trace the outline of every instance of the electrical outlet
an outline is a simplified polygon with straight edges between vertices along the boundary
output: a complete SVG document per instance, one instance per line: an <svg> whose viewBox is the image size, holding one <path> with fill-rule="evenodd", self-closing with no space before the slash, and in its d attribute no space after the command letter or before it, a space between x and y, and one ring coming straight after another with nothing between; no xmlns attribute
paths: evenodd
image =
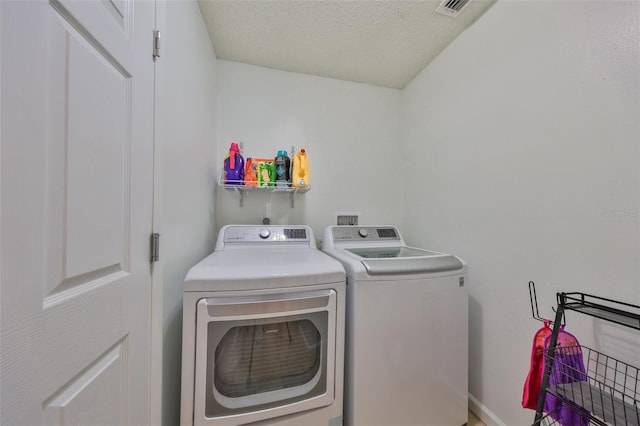
<svg viewBox="0 0 640 426"><path fill-rule="evenodd" d="M344 213L340 212L342 213L336 213L336 224L339 225L358 225L359 219L359 213Z"/></svg>

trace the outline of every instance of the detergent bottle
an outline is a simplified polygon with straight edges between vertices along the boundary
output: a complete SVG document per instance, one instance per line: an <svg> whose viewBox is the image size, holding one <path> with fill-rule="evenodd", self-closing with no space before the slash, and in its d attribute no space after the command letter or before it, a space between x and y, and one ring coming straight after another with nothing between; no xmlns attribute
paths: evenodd
<svg viewBox="0 0 640 426"><path fill-rule="evenodd" d="M299 152L294 156L293 161L293 166L292 175L291 179L293 187L302 188L308 188L310 184L309 169L309 163L305 148L301 148Z"/></svg>
<svg viewBox="0 0 640 426"><path fill-rule="evenodd" d="M257 163L254 158L248 157L245 162L244 183L245 186L257 186L258 184Z"/></svg>
<svg viewBox="0 0 640 426"><path fill-rule="evenodd" d="M290 159L287 154L287 151L279 150L274 160L275 176L276 187L286 187L290 186Z"/></svg>
<svg viewBox="0 0 640 426"><path fill-rule="evenodd" d="M269 159L261 159L263 160L258 162L257 172L258 176L258 187L273 187L275 178L274 177L274 164L273 160Z"/></svg>
<svg viewBox="0 0 640 426"><path fill-rule="evenodd" d="M243 185L244 173L244 161L239 149L237 142L232 142L228 153L224 160L224 183L228 185Z"/></svg>

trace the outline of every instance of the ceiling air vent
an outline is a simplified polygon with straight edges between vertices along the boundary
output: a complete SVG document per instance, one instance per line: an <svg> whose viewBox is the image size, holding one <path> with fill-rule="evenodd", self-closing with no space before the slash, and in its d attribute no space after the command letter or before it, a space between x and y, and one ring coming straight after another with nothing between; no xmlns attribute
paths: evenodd
<svg viewBox="0 0 640 426"><path fill-rule="evenodd" d="M438 7L435 11L442 14L452 17L456 17L467 5L469 2L469 0L444 0Z"/></svg>

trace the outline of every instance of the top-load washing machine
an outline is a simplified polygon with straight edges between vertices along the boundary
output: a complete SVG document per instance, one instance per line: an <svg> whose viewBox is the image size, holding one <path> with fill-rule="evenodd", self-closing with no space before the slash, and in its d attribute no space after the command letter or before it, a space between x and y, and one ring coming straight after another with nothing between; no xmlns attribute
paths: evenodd
<svg viewBox="0 0 640 426"><path fill-rule="evenodd" d="M468 413L468 297L466 282L467 269L464 262L455 256L406 246L397 228L392 226L331 226L324 231L323 251L340 261L345 268L347 276L347 313L345 375L345 425L362 426L457 426L466 424Z"/></svg>
<svg viewBox="0 0 640 426"><path fill-rule="evenodd" d="M303 426L342 426L345 293L345 273L340 263L316 249L314 236L311 229L305 226L271 226L229 225L220 230L215 251L188 271L184 284L181 425L218 426L252 424Z"/></svg>

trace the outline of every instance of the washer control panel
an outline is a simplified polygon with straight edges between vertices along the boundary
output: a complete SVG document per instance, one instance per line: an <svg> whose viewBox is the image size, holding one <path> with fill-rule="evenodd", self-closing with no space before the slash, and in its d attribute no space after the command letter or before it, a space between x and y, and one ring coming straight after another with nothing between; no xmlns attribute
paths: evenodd
<svg viewBox="0 0 640 426"><path fill-rule="evenodd" d="M226 227L220 231L224 233L223 237L224 243L260 243L269 242L273 243L298 242L307 242L311 241L312 235L310 228L303 226L276 226L254 225L235 225Z"/></svg>
<svg viewBox="0 0 640 426"><path fill-rule="evenodd" d="M395 227L378 227L344 226L336 226L331 229L334 242L335 241L376 241L401 240L399 233Z"/></svg>

